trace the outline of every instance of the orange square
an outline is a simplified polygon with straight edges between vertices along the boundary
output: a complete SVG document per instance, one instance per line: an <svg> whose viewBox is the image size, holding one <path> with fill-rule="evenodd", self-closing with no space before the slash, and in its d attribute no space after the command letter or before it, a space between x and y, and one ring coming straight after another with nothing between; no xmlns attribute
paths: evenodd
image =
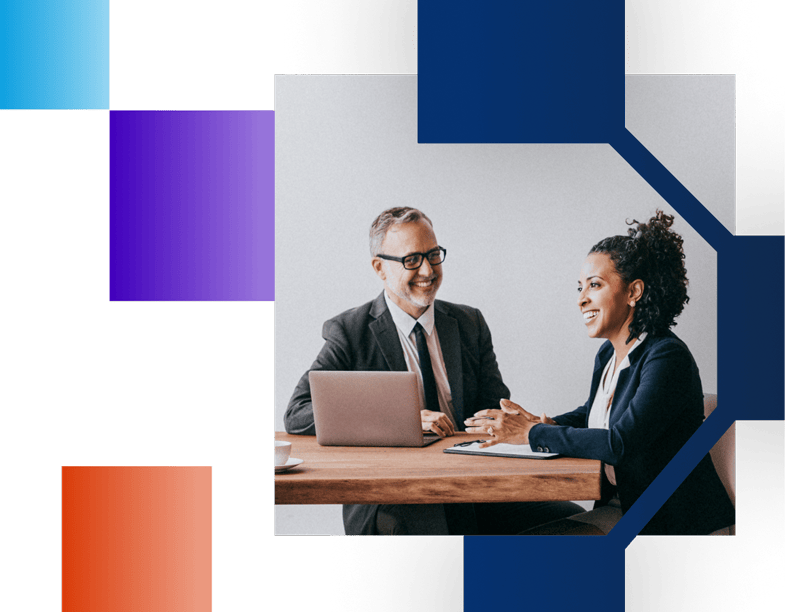
<svg viewBox="0 0 785 612"><path fill-rule="evenodd" d="M210 612L212 607L211 561L212 549L211 467L62 467L62 612Z"/></svg>

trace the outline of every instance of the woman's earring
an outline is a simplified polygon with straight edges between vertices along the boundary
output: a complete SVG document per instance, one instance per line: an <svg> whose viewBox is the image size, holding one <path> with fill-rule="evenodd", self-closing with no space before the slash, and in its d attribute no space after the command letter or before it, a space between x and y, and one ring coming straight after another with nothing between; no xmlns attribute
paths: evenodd
<svg viewBox="0 0 785 612"><path fill-rule="evenodd" d="M632 301L634 302L630 302L630 307L634 308L636 306L636 302Z"/></svg>

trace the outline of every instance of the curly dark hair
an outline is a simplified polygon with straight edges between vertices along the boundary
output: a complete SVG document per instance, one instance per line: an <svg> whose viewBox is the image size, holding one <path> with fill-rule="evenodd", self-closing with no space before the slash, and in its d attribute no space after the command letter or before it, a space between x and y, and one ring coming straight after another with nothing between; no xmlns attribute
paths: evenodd
<svg viewBox="0 0 785 612"><path fill-rule="evenodd" d="M626 236L615 236L604 239L592 247L589 253L604 253L609 256L622 280L627 285L638 278L644 282L644 290L641 298L637 303L629 329L628 343L646 332L651 335L661 335L675 325L675 319L683 310L689 299L687 292L688 281L684 262L683 241L682 237L670 229L675 218L658 209L654 216L646 223L639 223L636 219L626 224L635 226L629 229Z"/></svg>

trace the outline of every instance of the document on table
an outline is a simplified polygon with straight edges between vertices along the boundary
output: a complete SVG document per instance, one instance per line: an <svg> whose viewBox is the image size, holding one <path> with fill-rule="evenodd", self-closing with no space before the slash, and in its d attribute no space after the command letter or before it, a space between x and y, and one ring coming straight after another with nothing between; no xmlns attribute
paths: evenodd
<svg viewBox="0 0 785 612"><path fill-rule="evenodd" d="M486 448L479 448L481 441L476 441L469 443L464 443L445 449L445 453L465 454L502 457L542 459L557 457L559 453L552 453L538 452L531 449L530 445L517 445L502 443Z"/></svg>

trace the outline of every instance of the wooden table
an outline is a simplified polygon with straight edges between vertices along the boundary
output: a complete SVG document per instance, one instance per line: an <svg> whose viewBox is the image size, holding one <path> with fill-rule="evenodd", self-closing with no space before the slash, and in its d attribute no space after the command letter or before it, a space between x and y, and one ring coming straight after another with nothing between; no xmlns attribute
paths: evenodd
<svg viewBox="0 0 785 612"><path fill-rule="evenodd" d="M601 463L594 460L559 458L541 460L445 454L443 450L459 442L477 439L476 434L459 433L424 448L323 447L317 444L315 436L302 436L276 433L275 439L292 442L292 457L304 459L304 463L288 472L275 475L275 504L359 504L542 501L596 500L600 498Z"/></svg>

